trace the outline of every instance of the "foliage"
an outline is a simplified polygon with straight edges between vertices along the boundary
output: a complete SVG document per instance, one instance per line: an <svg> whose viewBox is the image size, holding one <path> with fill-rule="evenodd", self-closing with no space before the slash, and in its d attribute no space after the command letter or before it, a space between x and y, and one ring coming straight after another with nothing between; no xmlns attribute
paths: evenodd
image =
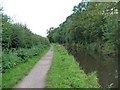
<svg viewBox="0 0 120 90"><path fill-rule="evenodd" d="M31 58L27 59L27 62L23 63L19 63L16 67L15 65L15 68L12 68L5 73L2 74L2 87L3 89L6 88L4 89L8 88L10 89L11 88L12 89L22 78L28 74L31 69L35 64L38 60L40 60L41 57L48 51L49 47L45 48L44 47L43 51L36 56L34 56Z"/></svg>
<svg viewBox="0 0 120 90"><path fill-rule="evenodd" d="M100 87L97 81L98 79L96 78L96 74L94 73L90 73L92 74L86 75L85 73L74 58L73 56L69 55L63 46L59 45L54 45L54 54L55 52L54 56L55 54L52 64L52 66L49 71L48 74L46 86L48 88L96 88Z"/></svg>
<svg viewBox="0 0 120 90"><path fill-rule="evenodd" d="M55 28L51 29L53 30L48 31L48 37L51 42L56 42L61 43L67 45L74 46L76 47L71 47L68 49L74 49L78 48L82 46L81 51L83 47L86 51L89 51L98 52L103 54L112 55L114 56L116 53L116 49L117 45L119 42L117 41L118 23L117 19L118 15L118 10L117 3L115 2L103 2L105 3L99 2L82 2L77 5L79 6L75 6L73 10L73 14L67 17L66 21L59 25L59 27ZM80 48L79 50L76 51L80 51Z"/></svg>
<svg viewBox="0 0 120 90"><path fill-rule="evenodd" d="M3 49L2 56L2 72L6 72L7 70L12 68L13 67L14 67L20 63L25 62L30 58L32 58L34 56L39 55L37 54L44 52L42 51L50 45L50 44L48 39L39 35L35 34L34 34L29 30L31 29L28 29L26 25L23 25L19 23L13 23L13 22L10 17L7 16L2 14L2 51Z"/></svg>
<svg viewBox="0 0 120 90"><path fill-rule="evenodd" d="M2 25L3 23L2 28L3 26L2 33L2 40L3 38L2 42L2 46L3 50L15 48L31 48L33 46L41 45L43 44L48 45L49 43L49 41L45 38L41 36L34 34L28 29L26 25L23 25L19 23L11 23L13 22L9 20L12 20L6 15L2 15Z"/></svg>
<svg viewBox="0 0 120 90"><path fill-rule="evenodd" d="M11 50L7 53L4 51L2 55L2 60L3 58L2 65L3 63L2 72L5 72L12 68L21 63L24 63L28 61L30 57L31 58L35 56L40 55L38 54L43 52L45 48L46 48L48 47L44 45L44 46L37 47L33 47L29 49L21 48L17 50L16 49L13 51Z"/></svg>

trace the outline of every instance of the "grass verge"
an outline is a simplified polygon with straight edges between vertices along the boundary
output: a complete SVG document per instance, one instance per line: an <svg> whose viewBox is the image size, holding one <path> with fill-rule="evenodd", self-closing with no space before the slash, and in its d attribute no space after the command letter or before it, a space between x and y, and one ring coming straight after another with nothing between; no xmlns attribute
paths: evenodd
<svg viewBox="0 0 120 90"><path fill-rule="evenodd" d="M2 73L0 71L0 90L2 89Z"/></svg>
<svg viewBox="0 0 120 90"><path fill-rule="evenodd" d="M79 65L72 55L69 55L67 51L63 46L59 45L54 45L54 57L51 68L50 69L48 73L48 76L46 80L46 88L98 88L101 86L98 84L98 80L96 76L96 73L94 72L88 75L85 74L85 73Z"/></svg>
<svg viewBox="0 0 120 90"><path fill-rule="evenodd" d="M23 63L20 64L15 67L10 69L10 70L5 73L2 74L2 88L13 88L24 76L28 74L28 73L32 68L38 60L40 60L41 57L46 54L46 53L49 49L51 47L47 47L49 48L44 49L44 51L37 56L35 56L28 60L27 62Z"/></svg>

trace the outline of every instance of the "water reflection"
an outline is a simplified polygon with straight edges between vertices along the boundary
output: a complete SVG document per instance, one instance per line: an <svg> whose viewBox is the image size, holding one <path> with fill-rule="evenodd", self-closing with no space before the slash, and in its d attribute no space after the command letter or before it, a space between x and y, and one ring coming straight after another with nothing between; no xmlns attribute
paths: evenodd
<svg viewBox="0 0 120 90"><path fill-rule="evenodd" d="M97 54L93 54L91 55L87 53L82 53L78 54L74 54L75 57L80 64L80 65L84 70L86 73L90 73L94 71L97 71L97 76L99 80L99 84L103 87L116 88L118 87L118 66L117 57L115 58L110 57L106 56L104 56Z"/></svg>

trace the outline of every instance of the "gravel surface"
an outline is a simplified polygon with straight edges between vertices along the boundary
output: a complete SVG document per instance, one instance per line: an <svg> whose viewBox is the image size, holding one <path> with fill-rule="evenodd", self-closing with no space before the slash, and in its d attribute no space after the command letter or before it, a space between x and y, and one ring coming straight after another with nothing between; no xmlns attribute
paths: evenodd
<svg viewBox="0 0 120 90"><path fill-rule="evenodd" d="M44 88L45 86L45 80L49 69L51 65L52 60L54 51L53 52L53 48L51 48L47 53L47 54L40 59L29 73L28 75L23 78L23 80L16 85L15 88Z"/></svg>

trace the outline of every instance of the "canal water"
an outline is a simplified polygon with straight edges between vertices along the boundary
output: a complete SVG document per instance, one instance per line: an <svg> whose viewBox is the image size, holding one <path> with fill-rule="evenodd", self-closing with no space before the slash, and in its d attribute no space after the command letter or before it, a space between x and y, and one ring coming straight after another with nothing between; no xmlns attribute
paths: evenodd
<svg viewBox="0 0 120 90"><path fill-rule="evenodd" d="M80 67L82 67L82 69L86 72L84 73L88 74L95 71L97 72L97 77L99 81L98 81L101 86L107 88L117 88L118 86L118 61L117 57L112 58L112 57L107 56L103 56L99 54L93 54L91 55L87 53L81 53L79 54L73 54L78 62L79 62Z"/></svg>

